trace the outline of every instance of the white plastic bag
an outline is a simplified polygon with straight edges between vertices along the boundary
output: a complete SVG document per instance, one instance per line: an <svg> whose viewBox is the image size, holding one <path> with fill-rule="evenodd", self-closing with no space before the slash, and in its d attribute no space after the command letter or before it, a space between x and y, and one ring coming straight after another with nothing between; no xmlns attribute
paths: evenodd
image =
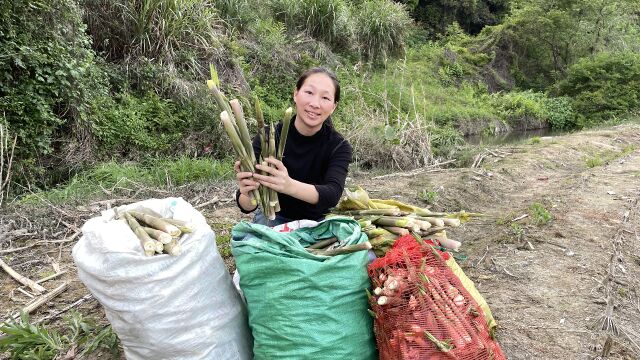
<svg viewBox="0 0 640 360"><path fill-rule="evenodd" d="M96 299L104 306L107 317L123 345L127 359L178 359L244 360L252 358L252 340L247 321L245 307L233 285L223 261L216 248L215 235L202 215L181 198L148 200L123 207L118 210L150 209L163 216L191 222L194 232L181 237L182 254L176 257L164 254L146 257L138 239L123 220L114 220L114 210L106 211L100 217L89 219L82 228L83 236L74 247L72 253L80 278Z"/></svg>

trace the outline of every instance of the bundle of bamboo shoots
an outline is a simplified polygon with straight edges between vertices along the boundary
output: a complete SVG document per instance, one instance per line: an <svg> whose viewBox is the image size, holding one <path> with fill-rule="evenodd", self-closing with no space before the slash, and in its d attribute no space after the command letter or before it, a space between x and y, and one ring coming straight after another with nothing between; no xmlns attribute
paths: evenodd
<svg viewBox="0 0 640 360"><path fill-rule="evenodd" d="M242 171L256 173L255 165L260 164L264 166L274 166L267 163L265 159L271 157L282 160L285 145L292 114L292 107L286 110L283 119L283 125L278 144L278 148L276 150L276 134L274 125L271 121L267 130L258 99L254 98L256 117L261 148L261 153L256 160L243 109L239 101L235 99L228 101L219 88L219 80L215 68L210 65L211 79L206 82L221 110L220 117L226 132L230 139L235 152L239 158ZM276 190L262 186L252 192L252 204L260 206L265 216L271 220L275 219L275 212L281 211ZM257 172L261 175L266 173Z"/></svg>
<svg viewBox="0 0 640 360"><path fill-rule="evenodd" d="M445 227L456 227L467 221L474 216L479 216L483 214L470 213L463 211L453 213L437 212L393 200L370 199L366 191L358 187L354 189L345 189L346 194L328 216L346 216L351 217L358 221L362 229L368 236L377 256L383 256L400 236L410 234L422 240L431 240L448 249L457 251L461 244L456 240L447 238Z"/></svg>
<svg viewBox="0 0 640 360"><path fill-rule="evenodd" d="M174 256L178 256L181 252L181 246L179 242L181 236L186 233L191 233L193 230L187 222L181 221L176 219L164 218L153 215L145 211L136 211L130 210L118 214L118 217L124 219L140 241L143 249L146 256L151 256L164 253Z"/></svg>

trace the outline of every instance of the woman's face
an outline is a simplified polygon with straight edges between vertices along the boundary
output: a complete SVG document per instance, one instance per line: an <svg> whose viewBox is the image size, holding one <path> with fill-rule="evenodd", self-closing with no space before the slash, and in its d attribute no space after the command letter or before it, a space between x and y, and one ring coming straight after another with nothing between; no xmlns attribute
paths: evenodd
<svg viewBox="0 0 640 360"><path fill-rule="evenodd" d="M294 101L296 105L296 118L295 125L297 130L302 134L308 136L315 134L321 128L323 123L333 112L337 105L334 100L335 90L334 84L330 77L323 73L316 73L307 77L300 89L294 90Z"/></svg>

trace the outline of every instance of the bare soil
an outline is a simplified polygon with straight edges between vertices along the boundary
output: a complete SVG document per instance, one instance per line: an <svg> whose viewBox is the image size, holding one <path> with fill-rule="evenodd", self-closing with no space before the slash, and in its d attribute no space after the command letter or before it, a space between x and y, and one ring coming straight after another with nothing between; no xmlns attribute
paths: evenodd
<svg viewBox="0 0 640 360"><path fill-rule="evenodd" d="M485 215L447 232L451 237L462 242L461 254L468 259L459 263L486 299L498 323L497 339L509 359L595 359L604 354L608 359L640 359L640 125L623 125L617 127L546 138L539 141L486 149L481 152L482 161L478 167L437 170L431 169L376 179L373 173L353 171L347 185L361 185L374 198L394 198L413 204L425 205L417 194L424 190L438 193L431 210L480 212ZM228 254L229 227L241 219L250 219L237 210L233 201L233 182L198 188L177 188L169 192L147 189L122 193L121 189L105 189L105 197L80 204L30 206L9 203L0 214L0 257L21 274L36 279L52 274L56 268L67 271L64 275L43 284L49 290L65 282L69 283L69 289L32 314L33 322L45 318L51 327L61 326L60 313L89 293L77 277L70 250L80 236L79 229L86 220L108 207L152 197L181 196L194 205L205 204L200 209L217 232L221 254ZM0 316L4 317L24 306L31 298L17 290L18 284L4 272L0 272ZM102 306L90 298L72 307L105 323ZM552 217L547 223L540 223L545 209ZM229 255L224 258L230 271L235 267ZM603 318L615 327L602 330ZM537 215L531 208L534 203L540 204ZM105 352L96 357L109 359ZM215 197L220 201L204 204Z"/></svg>

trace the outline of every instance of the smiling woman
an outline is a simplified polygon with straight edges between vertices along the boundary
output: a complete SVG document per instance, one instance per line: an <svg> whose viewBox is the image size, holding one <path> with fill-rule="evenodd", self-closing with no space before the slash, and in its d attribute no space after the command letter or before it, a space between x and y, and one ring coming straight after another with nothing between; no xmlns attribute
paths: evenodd
<svg viewBox="0 0 640 360"><path fill-rule="evenodd" d="M351 145L333 128L330 116L336 108L340 98L340 85L334 74L323 68L312 68L304 73L298 80L292 97L296 105L296 117L289 127L282 162L271 157L264 160L273 166L255 165L262 173L241 172L238 161L235 166L237 180L239 187L236 198L241 211L249 213L257 209L251 202L251 191L262 185L277 191L281 209L274 220L268 221L258 208L254 222L272 226L299 219L321 220L331 207L335 206L339 200L343 190L352 153ZM257 157L260 153L260 141L257 136L252 143ZM276 139L279 139L282 128L282 122L276 127Z"/></svg>

